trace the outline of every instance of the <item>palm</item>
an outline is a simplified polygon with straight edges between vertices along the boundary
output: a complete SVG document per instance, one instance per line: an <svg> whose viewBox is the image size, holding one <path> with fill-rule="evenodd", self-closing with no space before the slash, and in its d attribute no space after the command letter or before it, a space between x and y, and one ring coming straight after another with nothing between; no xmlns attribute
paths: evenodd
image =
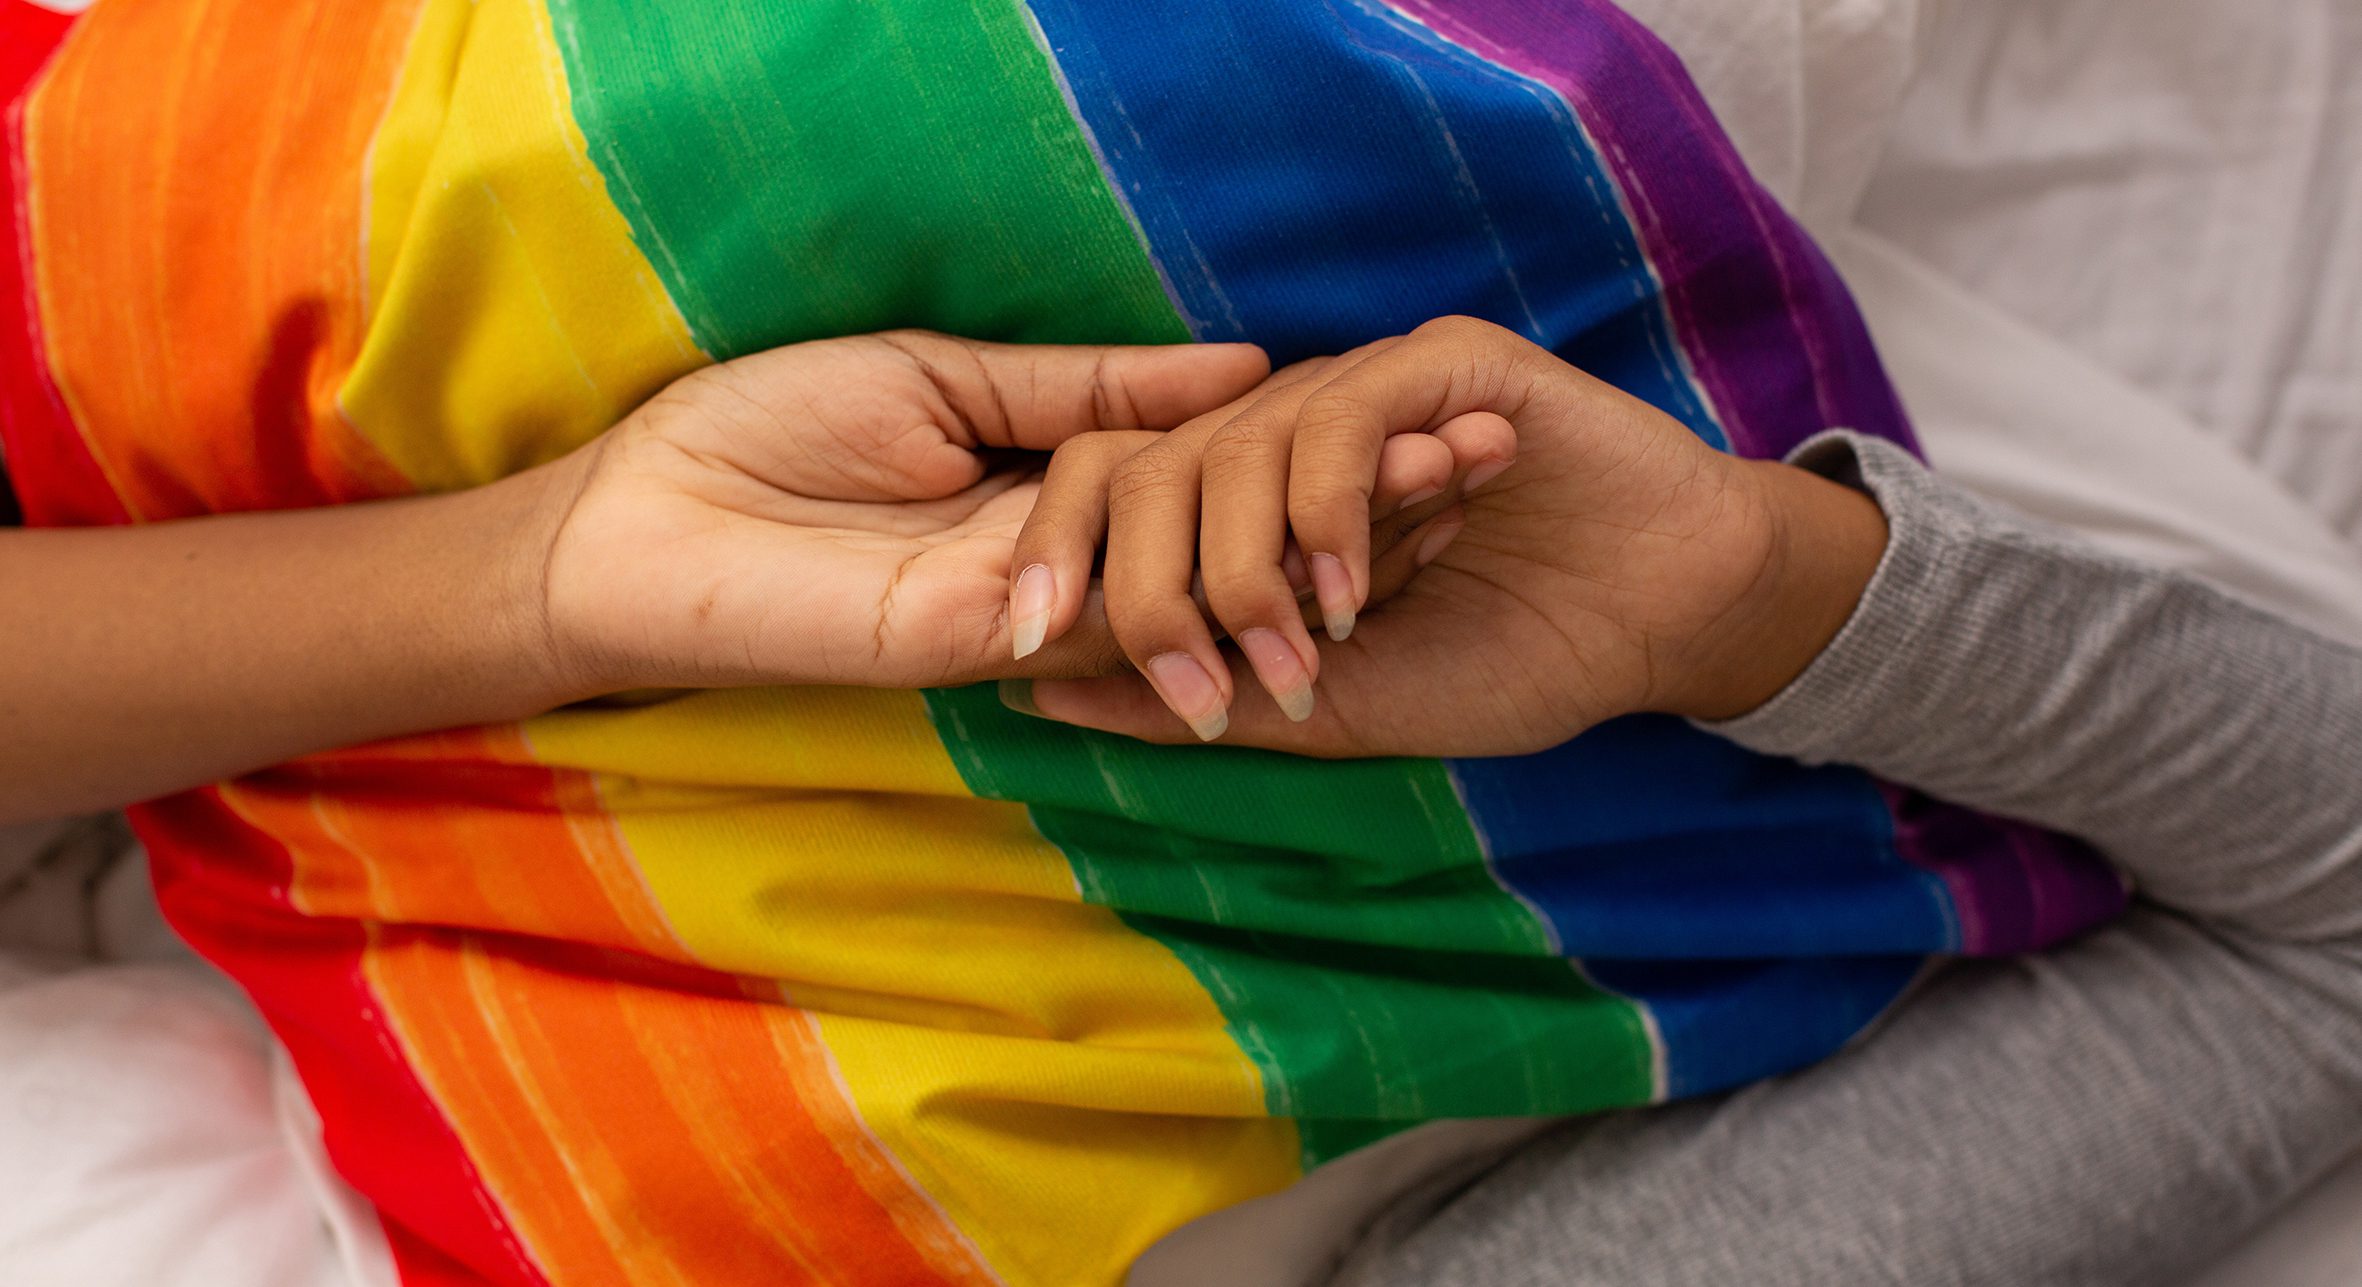
<svg viewBox="0 0 2362 1287"><path fill-rule="evenodd" d="M568 464L579 488L551 538L544 571L549 636L596 687L817 683L919 686L979 678L1008 655L1008 564L1035 488L1015 472L988 476L985 451L1047 452L1072 436L1101 428L1168 428L1239 395L1269 371L1261 352L1241 345L1110 348L992 345L914 331L796 344L704 369L677 382ZM1102 641L1083 638L1036 665L1081 668Z"/></svg>
<svg viewBox="0 0 2362 1287"><path fill-rule="evenodd" d="M751 540L708 551L717 597L716 622L746 646L762 672L780 674L788 656L804 657L807 681L913 687L965 681L1009 655L1006 606L1014 541L1031 506L1037 484L1003 473L944 499L896 504L813 501L787 506L769 523L768 540Z"/></svg>
<svg viewBox="0 0 2362 1287"><path fill-rule="evenodd" d="M1035 488L1015 474L998 474L938 498L855 500L802 494L750 473L740 463L661 439L617 446L637 457L622 474L632 485L584 495L574 518L577 565L604 568L602 596L629 607L639 637L624 644L652 655L709 659L678 682L720 684L766 680L918 686L968 679L1007 646L1004 617L1010 554Z"/></svg>

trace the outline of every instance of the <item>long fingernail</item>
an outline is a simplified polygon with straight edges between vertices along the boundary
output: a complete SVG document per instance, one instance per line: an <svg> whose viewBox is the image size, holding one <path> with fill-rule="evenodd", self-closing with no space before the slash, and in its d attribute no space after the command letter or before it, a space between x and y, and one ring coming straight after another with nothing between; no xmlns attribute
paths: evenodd
<svg viewBox="0 0 2362 1287"><path fill-rule="evenodd" d="M1321 553L1310 555L1307 561L1326 630L1333 641L1342 642L1348 638L1354 626L1357 607L1350 575L1339 559L1332 555Z"/></svg>
<svg viewBox="0 0 2362 1287"><path fill-rule="evenodd" d="M1303 722L1311 716L1315 703L1311 678L1294 645L1276 631L1268 628L1253 628L1240 633L1236 642L1253 667L1259 679L1291 722Z"/></svg>
<svg viewBox="0 0 2362 1287"><path fill-rule="evenodd" d="M1197 660L1186 653L1170 652L1151 658L1145 666L1147 676L1166 704L1185 720L1201 741L1212 742L1227 729L1228 719L1220 690L1211 676Z"/></svg>
<svg viewBox="0 0 2362 1287"><path fill-rule="evenodd" d="M1033 694L1034 681L1027 679L1003 679L998 682L998 697L1006 709L1037 718L1047 718L1035 702Z"/></svg>
<svg viewBox="0 0 2362 1287"><path fill-rule="evenodd" d="M1504 459L1489 459L1478 464L1470 469L1463 484L1463 490L1472 492L1496 478L1514 462Z"/></svg>
<svg viewBox="0 0 2362 1287"><path fill-rule="evenodd" d="M1428 565L1444 551L1464 528L1464 521L1447 521L1438 524L1424 537L1414 555L1415 564L1420 567Z"/></svg>
<svg viewBox="0 0 2362 1287"><path fill-rule="evenodd" d="M1055 584L1050 570L1046 565L1034 564L1023 570L1016 581L1011 594L1010 607L1015 658L1023 659L1043 646L1055 598Z"/></svg>

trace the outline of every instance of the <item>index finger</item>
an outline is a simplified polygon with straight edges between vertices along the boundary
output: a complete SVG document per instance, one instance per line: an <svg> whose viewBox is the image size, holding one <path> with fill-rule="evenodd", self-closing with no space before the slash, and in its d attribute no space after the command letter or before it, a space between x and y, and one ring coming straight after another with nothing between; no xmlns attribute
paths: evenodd
<svg viewBox="0 0 2362 1287"><path fill-rule="evenodd" d="M1407 433L1434 432L1452 447L1456 465L1472 488L1496 474L1515 455L1515 422L1506 410L1523 406L1545 351L1501 327L1468 318L1444 318L1423 325L1393 344L1380 346L1305 395L1299 404L1289 470L1288 521L1315 581L1333 634L1368 602L1370 502L1382 453L1391 439Z"/></svg>

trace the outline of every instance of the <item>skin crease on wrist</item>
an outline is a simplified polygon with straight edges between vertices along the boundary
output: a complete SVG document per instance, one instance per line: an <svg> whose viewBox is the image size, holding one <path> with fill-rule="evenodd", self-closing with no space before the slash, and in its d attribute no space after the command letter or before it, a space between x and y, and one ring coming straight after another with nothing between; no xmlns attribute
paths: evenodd
<svg viewBox="0 0 2362 1287"><path fill-rule="evenodd" d="M1765 501L1773 535L1762 572L1720 629L1701 641L1700 657L1686 669L1694 679L1658 705L1665 712L1707 721L1729 720L1762 706L1802 673L1851 618L1885 551L1889 533L1883 513L1868 495L1803 470L1773 461L1741 461L1738 466Z"/></svg>

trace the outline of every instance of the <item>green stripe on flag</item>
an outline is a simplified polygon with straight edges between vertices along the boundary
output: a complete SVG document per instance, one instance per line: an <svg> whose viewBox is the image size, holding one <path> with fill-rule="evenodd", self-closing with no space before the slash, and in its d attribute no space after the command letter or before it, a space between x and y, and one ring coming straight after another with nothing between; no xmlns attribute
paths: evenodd
<svg viewBox="0 0 2362 1287"><path fill-rule="evenodd" d="M989 686L930 692L929 706L967 785L980 796L1027 801L1038 829L1068 854L1084 894L1173 949L1215 997L1238 1040L1262 1070L1271 1112L1300 1119L1308 1167L1399 1128L1434 1118L1576 1111L1645 1102L1653 1093L1652 1042L1633 1004L1595 988L1552 953L1537 918L1493 880L1446 769L1434 760L1315 761L1231 747L1164 748L1008 713Z"/></svg>
<svg viewBox="0 0 2362 1287"><path fill-rule="evenodd" d="M548 0L554 31L568 68L577 118L614 199L705 350L726 357L798 340L915 326L1006 341L1177 343L1189 337L1070 113L1027 21L1007 0L900 0L896 3L730 0L646 4L625 0Z"/></svg>
<svg viewBox="0 0 2362 1287"><path fill-rule="evenodd" d="M1151 343L1189 338L1132 226L1100 171L1022 12L1005 2L625 4L624 0L549 0L580 123L608 187L700 344L719 357L805 339L910 325L1007 341ZM1435 761L1323 763L1224 748L1158 748L1051 725L1006 711L986 687L928 694L939 732L971 791L1029 804L1040 830L1066 854L1083 894L1169 947L1219 1002L1234 1037L1261 1068L1272 1113L1300 1118L1309 1163L1433 1116L1559 1112L1649 1098L1651 1043L1632 1004L1593 988L1550 950L1536 917L1493 881L1447 771Z"/></svg>

